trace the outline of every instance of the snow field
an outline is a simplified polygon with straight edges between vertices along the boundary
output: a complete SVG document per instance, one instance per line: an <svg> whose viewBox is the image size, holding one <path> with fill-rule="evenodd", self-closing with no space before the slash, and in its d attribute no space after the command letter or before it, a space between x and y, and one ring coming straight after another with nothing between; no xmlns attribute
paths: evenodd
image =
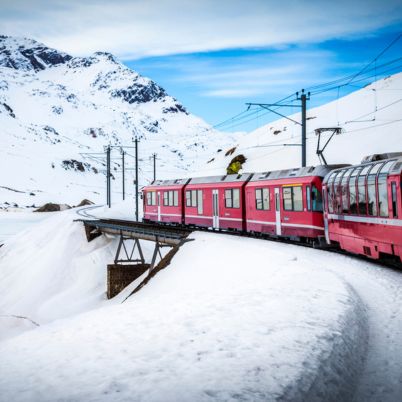
<svg viewBox="0 0 402 402"><path fill-rule="evenodd" d="M0 400L27 401L37 400L106 401L135 401L318 400L349 400L365 355L367 319L358 295L340 278L323 267L322 259L311 262L308 249L264 241L207 233L193 233L193 239L182 247L168 268L158 274L146 287L122 304L104 300L106 264L112 260L115 248L112 240L101 237L87 244L81 224L71 222L72 216L70 210L42 223L41 231L35 227L36 239L29 230L17 237L0 251L1 310L7 313L23 313L50 323L0 343ZM22 246L28 237L33 240L28 255ZM68 318L61 318L90 308L94 310ZM52 258L43 252L47 240ZM32 261L27 270L23 256ZM8 264L21 254L13 267ZM14 272L19 267L19 276Z"/></svg>

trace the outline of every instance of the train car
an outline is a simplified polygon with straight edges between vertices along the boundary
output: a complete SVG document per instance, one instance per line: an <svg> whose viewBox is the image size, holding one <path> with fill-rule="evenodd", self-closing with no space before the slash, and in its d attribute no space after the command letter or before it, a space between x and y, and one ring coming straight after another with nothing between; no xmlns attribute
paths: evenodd
<svg viewBox="0 0 402 402"><path fill-rule="evenodd" d="M222 229L245 230L245 212L244 187L252 175L249 174L217 176L210 177L192 178L185 188L185 205L184 209L185 217L185 224L218 229Z"/></svg>
<svg viewBox="0 0 402 402"><path fill-rule="evenodd" d="M178 224L183 224L184 208L184 188L191 179L177 179L173 180L160 180L154 181L151 185L147 186L143 190L143 201L144 221L153 221Z"/></svg>
<svg viewBox="0 0 402 402"><path fill-rule="evenodd" d="M352 253L364 255L372 259L391 258L402 262L402 203L401 194L402 162L402 153L369 156L359 165L336 170L329 174L324 180L323 191L325 201L324 220L327 243L339 245L342 249Z"/></svg>
<svg viewBox="0 0 402 402"><path fill-rule="evenodd" d="M341 165L307 167L261 173L255 173L245 187L246 209L246 231L265 234L310 242L320 241L324 242L324 227L322 201L322 182L327 173Z"/></svg>

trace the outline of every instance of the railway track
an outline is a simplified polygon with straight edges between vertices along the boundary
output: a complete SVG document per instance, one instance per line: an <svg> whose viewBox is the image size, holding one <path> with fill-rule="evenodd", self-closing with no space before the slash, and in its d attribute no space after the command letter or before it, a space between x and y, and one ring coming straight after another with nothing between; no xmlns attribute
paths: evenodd
<svg viewBox="0 0 402 402"><path fill-rule="evenodd" d="M181 225L175 225L162 223L148 222L138 222L126 220L110 219L99 219L99 222L113 226L115 225L117 229L122 226L141 228L148 230L158 231L162 232L166 231L177 234L186 232L190 233L194 231L200 231L214 233L218 233L234 236L252 238L293 245L325 251L355 258L361 260L382 265L389 268L401 270L402 268L402 264L393 261L381 260L373 260L363 255L351 254L337 248L325 245L321 245L293 240L260 233L253 233L247 232L216 229L204 227L200 227ZM88 217L88 215L83 216Z"/></svg>

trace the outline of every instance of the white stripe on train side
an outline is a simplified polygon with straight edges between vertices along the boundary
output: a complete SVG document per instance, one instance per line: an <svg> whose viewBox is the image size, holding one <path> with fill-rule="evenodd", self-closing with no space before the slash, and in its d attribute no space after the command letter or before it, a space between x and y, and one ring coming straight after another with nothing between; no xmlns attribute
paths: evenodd
<svg viewBox="0 0 402 402"><path fill-rule="evenodd" d="M361 223L375 224L382 225L395 226L402 227L402 220L400 219L392 219L376 217L360 216L339 215L335 214L328 214L328 219L332 219L335 220L352 222Z"/></svg>

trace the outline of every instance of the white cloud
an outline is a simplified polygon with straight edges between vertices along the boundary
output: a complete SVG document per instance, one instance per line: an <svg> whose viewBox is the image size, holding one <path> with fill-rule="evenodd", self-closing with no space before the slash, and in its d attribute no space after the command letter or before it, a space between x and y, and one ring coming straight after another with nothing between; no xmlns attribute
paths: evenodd
<svg viewBox="0 0 402 402"><path fill-rule="evenodd" d="M307 1L291 0L282 1L266 0L126 0L69 0L0 0L0 32L4 34L33 37L49 45L75 55L84 55L99 50L107 50L124 59L140 58L145 56L187 53L231 48L250 47L281 46L291 43L314 42L360 34L378 29L401 20L402 14L402 3L398 0L385 0L381 2L374 0L311 0Z"/></svg>
<svg viewBox="0 0 402 402"><path fill-rule="evenodd" d="M234 57L223 58L188 56L176 56L164 58L163 67L168 77L170 70L176 74L171 80L197 88L200 95L204 97L225 98L233 98L252 97L262 95L280 96L284 93L291 93L296 88L300 88L307 82L310 86L332 78L324 75L332 67L337 65L336 54L316 47L310 50L295 48L279 51L266 51L241 55Z"/></svg>

